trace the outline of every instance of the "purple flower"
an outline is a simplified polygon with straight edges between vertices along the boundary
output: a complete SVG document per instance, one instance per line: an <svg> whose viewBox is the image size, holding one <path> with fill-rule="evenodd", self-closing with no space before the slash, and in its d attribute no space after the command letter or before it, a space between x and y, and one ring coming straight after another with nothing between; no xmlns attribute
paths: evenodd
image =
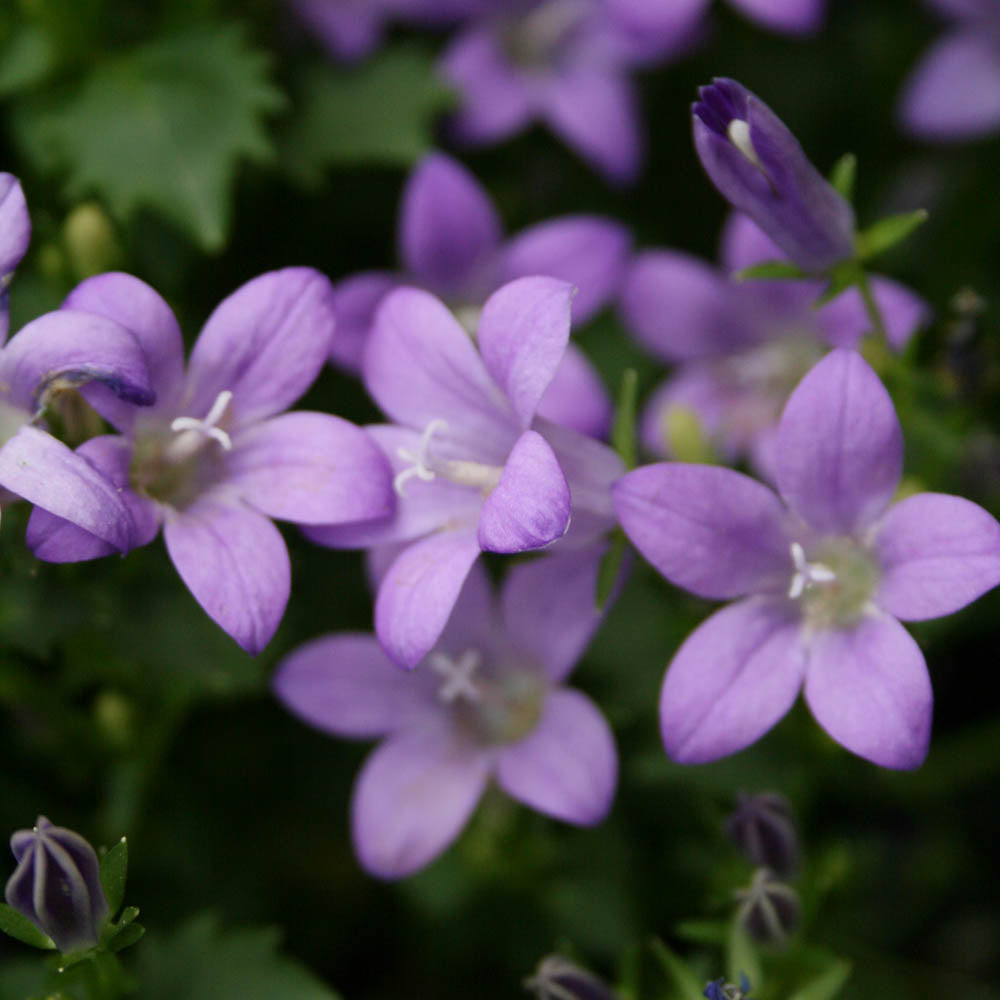
<svg viewBox="0 0 1000 1000"><path fill-rule="evenodd" d="M470 572L446 629L414 674L403 673L389 661L371 635L347 634L322 637L297 649L280 664L273 684L278 697L301 718L326 732L351 738L384 738L358 775L352 802L352 835L357 856L368 873L384 878L403 878L428 864L459 835L492 777L509 796L545 814L574 824L593 825L605 817L616 789L617 763L612 733L595 705L581 693L561 686L599 623L593 600L597 569L596 552L592 550L552 557L517 566L508 574L497 606L482 568Z"/></svg>
<svg viewBox="0 0 1000 1000"><path fill-rule="evenodd" d="M724 229L719 270L696 258L673 250L650 250L636 256L624 283L620 303L624 324L656 356L679 367L653 394L645 409L641 429L643 445L653 454L670 457L670 425L677 410L693 411L714 449L729 462L749 456L758 473L773 481L776 428L786 400L802 376L830 347L855 347L871 325L858 290L850 289L819 309L812 306L822 289L819 283L799 281L729 281L729 274L763 261L783 257L782 251L747 217L734 212ZM915 293L884 277L871 277L871 285L894 349L902 349L912 332L929 319L929 308Z"/></svg>
<svg viewBox="0 0 1000 1000"><path fill-rule="evenodd" d="M139 527L135 545L150 543L162 525L168 553L185 583L208 615L248 651L256 654L271 638L284 612L289 593L290 569L286 545L270 517L311 525L387 516L394 508L390 474L384 458L365 433L340 417L308 412L283 413L312 383L325 361L334 327L331 285L321 274L308 268L289 268L260 276L238 289L217 307L202 330L185 373L181 334L170 308L153 289L127 273L100 274L76 287L64 306L115 320L136 333L148 358L158 401L144 411L101 392L91 392L90 402L122 434L98 436L84 443L77 451L122 494ZM108 555L107 543L37 509L29 522L28 543L39 558L60 563Z"/></svg>
<svg viewBox="0 0 1000 1000"><path fill-rule="evenodd" d="M550 955L541 960L534 975L524 981L525 988L535 993L537 1000L618 1000L618 994L594 974L559 955Z"/></svg>
<svg viewBox="0 0 1000 1000"><path fill-rule="evenodd" d="M464 581L480 552L517 553L545 547L566 535L572 511L574 539L583 544L613 527L609 486L623 471L619 458L607 446L536 416L539 403L559 364L569 335L571 286L551 277L527 277L502 286L484 304L478 327L478 349L447 307L424 290L405 288L392 292L380 306L365 354L364 378L368 391L394 424L367 428L392 465L398 500L395 515L365 524L310 528L307 535L321 544L350 548L405 544L379 586L375 608L375 630L391 660L411 669L435 646Z"/></svg>
<svg viewBox="0 0 1000 1000"><path fill-rule="evenodd" d="M684 764L710 761L742 749L759 738L791 707L801 686L814 717L831 736L852 752L888 768L915 768L925 759L930 731L933 696L923 654L898 620L926 620L956 611L1000 582L1000 526L984 509L959 497L924 492L890 506L902 475L902 433L888 393L861 355L839 348L820 361L794 391L781 418L775 455L779 498L767 487L739 473L719 467L677 464L650 465L627 474L613 489L614 505L626 533L642 554L669 580L705 598L739 600L712 615L683 644L667 670L660 701L661 732L669 755Z"/></svg>
<svg viewBox="0 0 1000 1000"><path fill-rule="evenodd" d="M18 865L6 884L5 895L8 904L27 918L54 942L59 951L65 954L95 946L109 914L109 907L100 881L98 861L93 847L80 835L68 829L55 826L44 816L39 816L33 829L16 831L11 837L11 847Z"/></svg>
<svg viewBox="0 0 1000 1000"><path fill-rule="evenodd" d="M439 152L426 155L409 176L401 201L397 241L404 274L398 276L387 272L363 272L335 285L339 332L330 352L333 362L352 371L357 371L378 303L390 289L406 283L426 288L446 302L473 333L480 309L487 296L509 280L539 273L569 281L579 289L572 303L573 321L583 325L617 294L625 269L631 239L623 225L601 216L571 215L540 223L504 242L501 221L485 190L462 164ZM604 436L611 421L611 407L599 376L581 351L570 343L556 375L539 405L540 415L593 436Z"/></svg>
<svg viewBox="0 0 1000 1000"><path fill-rule="evenodd" d="M854 254L854 213L849 203L823 178L806 157L794 135L762 101L736 81L720 78L699 89L699 100L692 105L694 142L703 166L719 192L737 208L756 222L796 265L806 272L823 272Z"/></svg>
<svg viewBox="0 0 1000 1000"><path fill-rule="evenodd" d="M944 15L956 20L957 24L926 53L905 84L899 106L899 116L905 128L913 134L930 140L953 141L987 135L1000 130L1000 5L994 0L932 0Z"/></svg>
<svg viewBox="0 0 1000 1000"><path fill-rule="evenodd" d="M0 172L0 345L6 338L9 326L8 301L7 289L13 272L25 253L30 240L31 226L25 198L19 181L12 174Z"/></svg>

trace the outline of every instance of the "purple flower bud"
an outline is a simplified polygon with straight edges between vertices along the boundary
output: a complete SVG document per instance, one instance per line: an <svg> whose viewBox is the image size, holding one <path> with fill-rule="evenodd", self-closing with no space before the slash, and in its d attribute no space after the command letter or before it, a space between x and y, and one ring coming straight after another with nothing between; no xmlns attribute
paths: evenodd
<svg viewBox="0 0 1000 1000"><path fill-rule="evenodd" d="M692 105L694 144L707 174L723 196L757 223L799 267L808 272L822 272L854 254L854 213L849 203L817 172L788 128L760 99L732 79L718 78L698 91L700 99Z"/></svg>
<svg viewBox="0 0 1000 1000"><path fill-rule="evenodd" d="M601 979L559 955L550 955L542 960L533 976L525 980L524 984L527 989L534 991L539 1000L617 1000L617 995Z"/></svg>
<svg viewBox="0 0 1000 1000"><path fill-rule="evenodd" d="M796 871L798 863L798 841L791 808L786 798L778 793L769 792L753 795L741 792L737 796L737 808L726 820L725 829L728 836L753 864L769 868L778 875L787 877Z"/></svg>
<svg viewBox="0 0 1000 1000"><path fill-rule="evenodd" d="M763 943L780 944L797 928L800 917L800 906L798 894L792 887L777 880L772 872L765 868L759 868L754 874L751 884L748 888L737 892L736 896L740 903L738 919L749 936L756 941Z"/></svg>
<svg viewBox="0 0 1000 1000"><path fill-rule="evenodd" d="M722 978L709 982L702 994L709 1000L751 1000L749 994L751 987L746 975L742 975L739 988L727 982Z"/></svg>
<svg viewBox="0 0 1000 1000"><path fill-rule="evenodd" d="M5 897L9 905L30 920L55 943L60 952L67 953L91 947L98 943L101 930L109 915L109 907L100 882L98 860L93 848L82 836L68 829L55 826L45 817L39 816L33 829L16 831L11 838L11 848L19 865L6 884Z"/></svg>

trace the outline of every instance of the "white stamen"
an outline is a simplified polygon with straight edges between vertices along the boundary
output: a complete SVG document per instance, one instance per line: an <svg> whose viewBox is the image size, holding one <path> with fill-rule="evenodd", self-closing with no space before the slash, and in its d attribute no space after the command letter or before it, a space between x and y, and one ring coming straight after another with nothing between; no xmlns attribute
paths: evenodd
<svg viewBox="0 0 1000 1000"><path fill-rule="evenodd" d="M731 142L746 159L756 167L766 173L762 164L751 141L749 124L741 119L732 119L727 128L727 135Z"/></svg>
<svg viewBox="0 0 1000 1000"><path fill-rule="evenodd" d="M455 659L441 652L432 653L428 661L432 669L446 679L438 691L438 697L447 704L452 704L458 697L465 697L474 702L479 700L480 692L473 680L473 675L482 663L482 655L478 650L469 649Z"/></svg>
<svg viewBox="0 0 1000 1000"><path fill-rule="evenodd" d="M439 430L447 430L448 424L444 419L433 419L426 426L420 439L419 450L415 455L409 448L399 447L396 454L402 459L413 464L399 472L394 478L393 483L394 490L401 497L405 497L405 483L414 476L425 482L429 482L435 479L435 473L428 465L428 451L432 437Z"/></svg>
<svg viewBox="0 0 1000 1000"><path fill-rule="evenodd" d="M224 450L229 451L232 447L231 439L227 432L216 426L224 415L232 399L233 393L228 390L223 390L217 396L205 418L179 417L173 420L170 426L172 431L178 432L187 431L194 431L199 432L217 441Z"/></svg>
<svg viewBox="0 0 1000 1000"><path fill-rule="evenodd" d="M828 583L836 581L836 574L828 567L821 563L810 563L806 560L804 549L799 543L793 542L790 547L792 559L796 571L793 576L788 591L788 598L795 599L801 596L804 591L815 584Z"/></svg>

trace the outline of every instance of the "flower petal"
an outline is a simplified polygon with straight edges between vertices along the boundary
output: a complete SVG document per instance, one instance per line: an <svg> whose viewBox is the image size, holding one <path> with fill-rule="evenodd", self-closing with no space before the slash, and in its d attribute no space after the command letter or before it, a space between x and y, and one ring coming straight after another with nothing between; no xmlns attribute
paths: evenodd
<svg viewBox="0 0 1000 1000"><path fill-rule="evenodd" d="M463 829L482 795L491 772L489 755L456 742L444 719L440 726L402 733L379 746L366 761L356 781L351 808L352 837L356 854L364 870L385 880L406 877L427 865L449 846Z"/></svg>
<svg viewBox="0 0 1000 1000"><path fill-rule="evenodd" d="M396 507L389 464L375 442L360 428L346 420L327 414L300 411L288 413L251 425L233 436L232 449L225 457L224 474L227 482L236 485L247 502L267 516L307 524L328 524L390 517Z"/></svg>
<svg viewBox="0 0 1000 1000"><path fill-rule="evenodd" d="M878 530L874 549L883 573L877 603L892 615L903 620L923 620L949 614L963 607L1000 583L1000 525L986 510L960 497L933 493L910 496L892 507Z"/></svg>
<svg viewBox="0 0 1000 1000"><path fill-rule="evenodd" d="M479 348L487 371L504 391L523 429L531 424L540 400L551 382L564 354L570 331L570 305L574 289L569 283L555 278L532 276L511 281L492 294L483 306L478 331Z"/></svg>
<svg viewBox="0 0 1000 1000"><path fill-rule="evenodd" d="M25 197L18 179L12 174L0 172L0 280L14 270L26 252L31 237L31 225Z"/></svg>
<svg viewBox="0 0 1000 1000"><path fill-rule="evenodd" d="M599 373L580 348L569 342L553 378L543 394L536 411L538 416L591 437L602 439L608 435L613 415L613 407Z"/></svg>
<svg viewBox="0 0 1000 1000"><path fill-rule="evenodd" d="M271 639L284 613L290 590L290 567L287 549L279 531L268 518L240 503L230 503L206 494L181 512L169 510L164 523L164 538L170 558L185 584L208 615L241 646L255 656Z"/></svg>
<svg viewBox="0 0 1000 1000"><path fill-rule="evenodd" d="M705 598L727 599L765 588L783 587L790 570L789 544L783 530L785 511L773 491L743 474L719 467L679 463L665 463L639 468L627 474L612 487L613 505L626 534L643 556L671 582Z"/></svg>
<svg viewBox="0 0 1000 1000"><path fill-rule="evenodd" d="M699 763L711 761L745 748L763 735L789 710L797 695L806 667L806 653L801 640L801 622L787 603L750 598L721 609L706 620L685 640L668 668L660 697L660 725L667 753L679 763Z"/></svg>
<svg viewBox="0 0 1000 1000"><path fill-rule="evenodd" d="M818 362L800 382L787 403L779 425L776 470L779 491L791 508L817 531L850 534L864 529L888 507L901 478L903 446L902 433L890 396L871 367L855 352L837 349Z"/></svg>
<svg viewBox="0 0 1000 1000"><path fill-rule="evenodd" d="M805 34L818 31L821 27L825 12L826 0L730 0L731 4L753 20L775 30L795 34Z"/></svg>
<svg viewBox="0 0 1000 1000"><path fill-rule="evenodd" d="M349 277L333 286L335 311L337 324L330 348L330 362L354 375L360 372L365 347L378 305L388 292L399 285L399 276L386 272L364 272Z"/></svg>
<svg viewBox="0 0 1000 1000"><path fill-rule="evenodd" d="M884 322L890 345L896 350L901 350L915 331L930 320L930 308L922 298L901 284L882 277L870 277L871 289ZM850 289L815 311L813 315L823 330L828 343L836 347L855 348L863 335L873 328L859 291Z"/></svg>
<svg viewBox="0 0 1000 1000"><path fill-rule="evenodd" d="M327 0L290 0L298 16L319 39L330 56L337 61L351 62L362 58L374 50L381 41L383 14L374 4L349 4L331 3Z"/></svg>
<svg viewBox="0 0 1000 1000"><path fill-rule="evenodd" d="M375 630L381 644L393 661L405 669L412 669L436 644L456 603L464 581L480 552L474 533L463 531L440 531L410 545L397 557L380 582L375 604Z"/></svg>
<svg viewBox="0 0 1000 1000"><path fill-rule="evenodd" d="M920 765L926 757L930 735L933 695L923 655L911 636L893 617L882 615L864 620L854 628L822 631L812 639L804 695L813 715L830 736L853 753L887 768L911 769Z"/></svg>
<svg viewBox="0 0 1000 1000"><path fill-rule="evenodd" d="M533 731L521 741L502 749L497 760L497 781L507 794L541 813L572 823L589 826L600 822L609 812L617 784L617 755L610 727L596 706L580 692L568 689L555 689L548 694L541 717Z"/></svg>
<svg viewBox="0 0 1000 1000"><path fill-rule="evenodd" d="M514 553L543 547L565 534L570 521L571 499L570 488L551 446L535 431L528 430L521 435L508 457L498 484L483 503L478 524L478 544L486 551Z"/></svg>
<svg viewBox="0 0 1000 1000"><path fill-rule="evenodd" d="M282 412L305 392L319 373L328 356L335 325L333 288L324 276L311 268L291 267L258 276L237 289L217 306L207 321L191 353L188 369L188 395L184 408L186 415L199 418L207 414L220 391L231 391L230 418L233 428Z"/></svg>

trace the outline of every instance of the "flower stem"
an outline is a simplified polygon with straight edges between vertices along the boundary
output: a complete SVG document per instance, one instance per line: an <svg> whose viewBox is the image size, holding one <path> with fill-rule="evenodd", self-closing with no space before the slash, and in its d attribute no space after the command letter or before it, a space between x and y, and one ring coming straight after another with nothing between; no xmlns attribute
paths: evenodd
<svg viewBox="0 0 1000 1000"><path fill-rule="evenodd" d="M885 344L888 339L888 333L879 308L871 289L864 267L859 264L857 268L856 284L862 297L866 310L874 328L874 332L880 336Z"/></svg>

